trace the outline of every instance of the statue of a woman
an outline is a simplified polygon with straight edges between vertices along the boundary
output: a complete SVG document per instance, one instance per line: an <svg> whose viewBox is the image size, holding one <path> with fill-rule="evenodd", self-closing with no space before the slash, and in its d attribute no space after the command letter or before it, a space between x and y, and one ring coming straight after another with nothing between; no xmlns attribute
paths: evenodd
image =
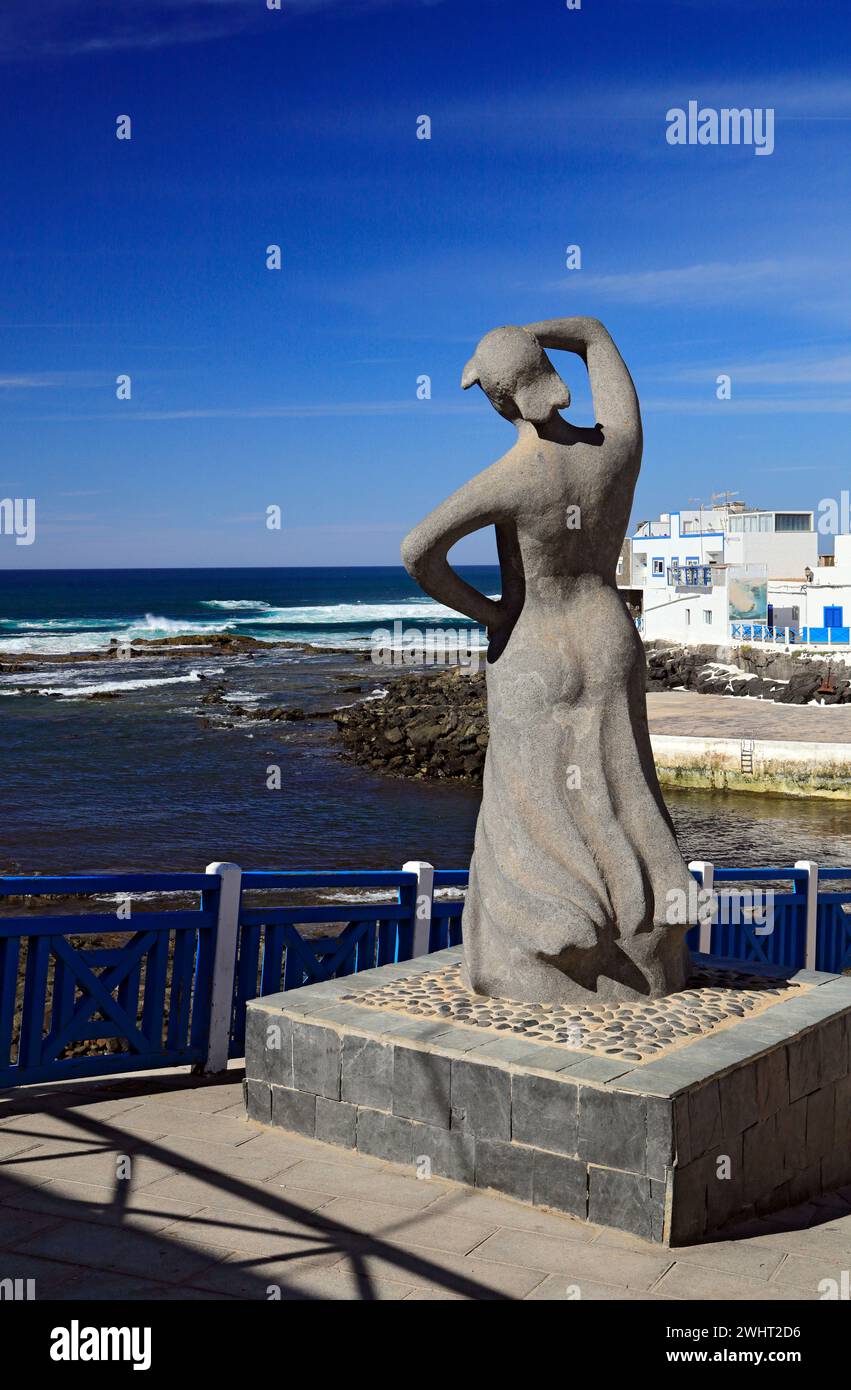
<svg viewBox="0 0 851 1390"><path fill-rule="evenodd" d="M647 724L644 649L614 577L642 457L642 431L638 399L629 373L607 330L595 319L573 318L494 330L483 338L461 377L464 389L478 383L496 410L517 427L515 446L430 513L403 541L405 568L433 598L488 628L487 682L490 736L463 929L467 982L479 994L537 1003L622 1001L663 995L684 987L689 971L685 908L693 881L681 857L655 772ZM446 560L449 550L462 536L494 524L502 576L502 597L494 602L461 579ZM587 364L597 423L593 429L573 427L559 413L571 396L543 349L574 351Z"/></svg>

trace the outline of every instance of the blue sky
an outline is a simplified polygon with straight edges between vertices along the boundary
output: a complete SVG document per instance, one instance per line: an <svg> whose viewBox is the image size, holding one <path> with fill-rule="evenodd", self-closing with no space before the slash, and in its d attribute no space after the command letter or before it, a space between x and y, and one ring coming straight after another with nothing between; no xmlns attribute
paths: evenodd
<svg viewBox="0 0 851 1390"><path fill-rule="evenodd" d="M511 445L513 433L478 392L460 392L460 371L480 336L496 325L580 312L602 317L623 351L642 397L646 439L635 520L729 488L754 505L811 506L851 485L851 235L851 81L847 66L851 21L846 0L586 0L573 12L560 0L285 0L279 13L260 0L41 0L0 16L3 215L0 221L0 395L3 495L37 498L37 543L26 548L0 536L0 566L394 564L401 536L425 511ZM704 105L775 109L775 153L761 158L749 147L670 147L665 113L692 100ZM559 357L580 424L591 418L579 360ZM490 561L493 540L484 534L459 546L458 559ZM566 245L582 246L582 270L565 270ZM133 399L117 401L115 378L130 373ZM116 117L131 115L132 141L115 139ZM716 400L718 374L732 376L732 400ZM266 269L265 248L280 243L282 270ZM265 529L267 506L282 507L282 530ZM431 116L432 140L416 140L417 116ZM432 400L416 400L419 375L432 377Z"/></svg>

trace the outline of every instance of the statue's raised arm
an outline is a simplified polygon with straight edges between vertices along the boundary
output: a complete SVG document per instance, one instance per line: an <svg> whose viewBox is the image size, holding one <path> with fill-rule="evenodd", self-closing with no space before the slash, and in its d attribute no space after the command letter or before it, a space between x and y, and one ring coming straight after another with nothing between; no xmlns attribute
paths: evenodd
<svg viewBox="0 0 851 1390"><path fill-rule="evenodd" d="M424 518L404 539L401 549L403 563L410 574L430 596L448 607L464 614L490 631L495 630L505 617L503 606L480 592L460 577L448 562L447 553L463 537L492 524L498 527L505 520L506 508L498 479L493 479L492 470L486 470L465 484Z"/></svg>
<svg viewBox="0 0 851 1390"><path fill-rule="evenodd" d="M571 317L543 321L526 325L527 331L533 334L543 348L570 351L580 356L587 366L596 418L600 425L634 436L639 446L642 438L639 403L631 376L611 336L599 320L588 317Z"/></svg>

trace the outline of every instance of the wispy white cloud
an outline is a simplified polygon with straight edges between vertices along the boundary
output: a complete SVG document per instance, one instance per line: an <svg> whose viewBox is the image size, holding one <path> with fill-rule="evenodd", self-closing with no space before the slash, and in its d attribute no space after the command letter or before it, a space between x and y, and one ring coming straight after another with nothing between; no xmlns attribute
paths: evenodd
<svg viewBox="0 0 851 1390"><path fill-rule="evenodd" d="M642 401L642 412L646 415L653 413L665 413L687 415L711 414L716 415L804 414L808 415L851 414L851 397L737 397L735 392L730 400L720 401L710 394L705 400L670 398L648 398Z"/></svg>
<svg viewBox="0 0 851 1390"><path fill-rule="evenodd" d="M800 280L802 275L813 272L812 261L774 258L735 263L721 261L611 274L575 274L550 283L546 289L564 291L567 287L576 297L588 293L623 303L644 304L681 304L740 300L742 295L762 297L771 285L789 285L791 279Z"/></svg>
<svg viewBox="0 0 851 1390"><path fill-rule="evenodd" d="M690 383L705 382L721 370L728 373L736 384L754 384L775 386L798 385L812 385L821 388L832 385L846 385L851 383L851 353L846 352L828 356L809 353L753 360L719 364L683 368L667 374L672 379Z"/></svg>
<svg viewBox="0 0 851 1390"><path fill-rule="evenodd" d="M34 389L47 387L52 384L42 376L0 376L0 390Z"/></svg>
<svg viewBox="0 0 851 1390"><path fill-rule="evenodd" d="M757 473L791 473L812 472L825 473L824 465L789 465L762 467L757 467L753 471Z"/></svg>
<svg viewBox="0 0 851 1390"><path fill-rule="evenodd" d="M340 402L279 406L194 408L154 410L140 409L117 402L115 408L109 412L52 415L37 417L42 420L65 421L110 421L122 423L134 421L226 420L326 418L346 418L366 416L389 416L417 411L427 416L431 414L470 414L473 406L463 399L457 402L423 401L413 400Z"/></svg>
<svg viewBox="0 0 851 1390"><path fill-rule="evenodd" d="M285 23L292 16L307 16L334 9L354 15L397 5L427 7L439 4L444 0L284 0L280 11L270 11L262 0L120 0L62 0L16 0L0 18L0 59L27 59L40 56L81 57L132 50L153 50L180 45L204 43L248 33L267 33L270 25Z"/></svg>
<svg viewBox="0 0 851 1390"><path fill-rule="evenodd" d="M0 374L0 390L10 391L57 388L71 386L82 388L88 386L103 385L106 376L94 372L73 370L75 371Z"/></svg>

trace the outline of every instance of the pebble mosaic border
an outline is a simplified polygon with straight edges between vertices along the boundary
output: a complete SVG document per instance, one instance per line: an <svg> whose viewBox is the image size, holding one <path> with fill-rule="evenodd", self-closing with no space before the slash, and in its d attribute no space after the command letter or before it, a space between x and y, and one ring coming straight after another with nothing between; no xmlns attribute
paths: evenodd
<svg viewBox="0 0 851 1390"><path fill-rule="evenodd" d="M509 1034L547 1045L565 1045L573 1051L639 1062L662 1056L680 1046L711 1035L744 1018L753 1017L773 1005L801 995L807 986L730 969L697 968L687 990L650 1002L579 1007L525 1004L476 995L463 984L461 963L453 963L433 972L397 979L370 992L342 995L342 999L363 1007L469 1027L494 1035Z"/></svg>

